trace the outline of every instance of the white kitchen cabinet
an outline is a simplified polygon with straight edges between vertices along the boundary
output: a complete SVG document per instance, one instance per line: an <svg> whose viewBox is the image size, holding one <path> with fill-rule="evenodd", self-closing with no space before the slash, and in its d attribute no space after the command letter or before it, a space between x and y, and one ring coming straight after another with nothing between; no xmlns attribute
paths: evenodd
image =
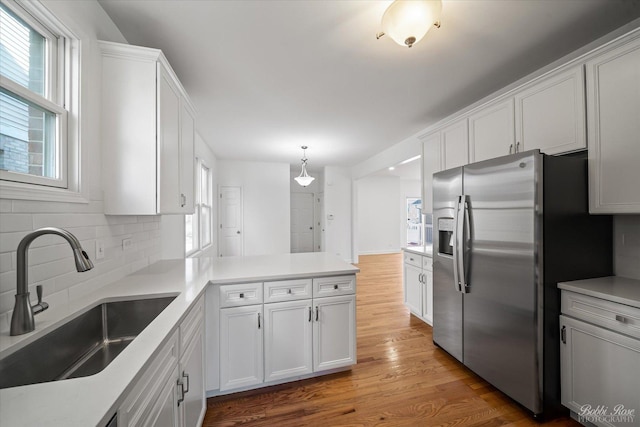
<svg viewBox="0 0 640 427"><path fill-rule="evenodd" d="M516 133L516 151L521 152L527 150L538 149L547 154L556 154L586 149L585 116L584 74L582 64L572 68L550 74L539 79L515 93Z"/></svg>
<svg viewBox="0 0 640 427"><path fill-rule="evenodd" d="M180 395L178 407L181 427L197 427L201 425L206 411L204 379L204 302L202 297L180 326L180 336L181 346L179 387L178 391Z"/></svg>
<svg viewBox="0 0 640 427"><path fill-rule="evenodd" d="M640 35L636 35L595 57L586 63L587 93L587 113L589 149L589 192L590 212L606 214L625 213L640 213L640 170L638 163L640 156Z"/></svg>
<svg viewBox="0 0 640 427"><path fill-rule="evenodd" d="M263 361L263 305L254 305L220 309L220 390L226 390L250 386L262 383L264 378Z"/></svg>
<svg viewBox="0 0 640 427"><path fill-rule="evenodd" d="M159 352L141 378L134 387L118 410L118 425L125 426L152 426L156 424L178 427L178 371L179 347L178 332L176 332Z"/></svg>
<svg viewBox="0 0 640 427"><path fill-rule="evenodd" d="M194 163L195 114L187 95L163 54L159 50L108 42L99 42L102 55L102 138L105 142L103 152L103 175L109 179L104 180L105 214L138 215L161 214L191 214L194 208Z"/></svg>
<svg viewBox="0 0 640 427"><path fill-rule="evenodd" d="M515 141L514 104L513 98L492 103L482 108L469 116L469 134L470 162L475 162L498 157L510 154L514 152L516 147Z"/></svg>
<svg viewBox="0 0 640 427"><path fill-rule="evenodd" d="M433 313L433 289L432 266L432 258L415 254L410 252L404 252L403 277L404 293L405 291L404 301L411 313L425 322L432 325Z"/></svg>
<svg viewBox="0 0 640 427"><path fill-rule="evenodd" d="M442 159L441 163L444 170L465 165L469 163L468 139L468 123L467 118L463 118L447 126L440 131L441 139L441 151Z"/></svg>
<svg viewBox="0 0 640 427"><path fill-rule="evenodd" d="M422 144L422 178L423 182L422 189L422 213L432 213L433 209L432 205L433 203L432 186L433 174L442 170L441 165L441 155L440 132L435 132L420 137Z"/></svg>
<svg viewBox="0 0 640 427"><path fill-rule="evenodd" d="M265 352L264 360L265 366L264 378L265 382L301 375L309 374L313 371L312 354L312 299L266 304L264 306L265 321L264 332L265 336L264 340Z"/></svg>
<svg viewBox="0 0 640 427"><path fill-rule="evenodd" d="M352 365L356 363L356 306L355 295L344 295L332 297L313 299L315 320L313 324L313 359L314 371L320 371L338 368Z"/></svg>

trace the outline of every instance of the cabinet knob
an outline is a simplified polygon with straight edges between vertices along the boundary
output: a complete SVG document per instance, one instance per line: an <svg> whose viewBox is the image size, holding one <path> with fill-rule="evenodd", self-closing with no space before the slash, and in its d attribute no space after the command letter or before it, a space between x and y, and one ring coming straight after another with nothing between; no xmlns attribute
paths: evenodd
<svg viewBox="0 0 640 427"><path fill-rule="evenodd" d="M239 296L239 298L244 298L244 293L240 293Z"/></svg>
<svg viewBox="0 0 640 427"><path fill-rule="evenodd" d="M625 317L621 315L616 315L615 317L616 321L627 324L626 323L628 322L628 319Z"/></svg>
<svg viewBox="0 0 640 427"><path fill-rule="evenodd" d="M334 286L334 290L338 290L338 286L339 287L336 283Z"/></svg>

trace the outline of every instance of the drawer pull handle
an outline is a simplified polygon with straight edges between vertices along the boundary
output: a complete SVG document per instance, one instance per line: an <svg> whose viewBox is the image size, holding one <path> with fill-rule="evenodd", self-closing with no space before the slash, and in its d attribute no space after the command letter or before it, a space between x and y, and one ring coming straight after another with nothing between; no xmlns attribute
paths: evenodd
<svg viewBox="0 0 640 427"><path fill-rule="evenodd" d="M312 320L312 307L310 306L308 307L309 311L309 317L308 321L311 322Z"/></svg>
<svg viewBox="0 0 640 427"><path fill-rule="evenodd" d="M410 258L410 261L414 261L414 258Z"/></svg>
<svg viewBox="0 0 640 427"><path fill-rule="evenodd" d="M318 306L316 306L315 313L315 321L317 322L319 319L319 310Z"/></svg>
<svg viewBox="0 0 640 427"><path fill-rule="evenodd" d="M290 289L288 289L287 293L290 294L292 293L292 290Z"/></svg>
<svg viewBox="0 0 640 427"><path fill-rule="evenodd" d="M628 321L629 320L625 317L620 315L616 315L615 317L616 321L626 324Z"/></svg>
<svg viewBox="0 0 640 427"><path fill-rule="evenodd" d="M242 298L240 299L244 298L244 293L240 293L239 296L239 298Z"/></svg>
<svg viewBox="0 0 640 427"><path fill-rule="evenodd" d="M336 283L334 286L334 290L338 290L338 286Z"/></svg>
<svg viewBox="0 0 640 427"><path fill-rule="evenodd" d="M261 329L261 315L259 312L257 316L258 320L258 329Z"/></svg>

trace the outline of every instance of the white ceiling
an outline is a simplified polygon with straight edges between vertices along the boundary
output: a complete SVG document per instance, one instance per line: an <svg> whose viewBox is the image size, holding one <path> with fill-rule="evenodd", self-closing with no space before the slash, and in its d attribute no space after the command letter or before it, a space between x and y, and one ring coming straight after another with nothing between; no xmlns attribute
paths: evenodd
<svg viewBox="0 0 640 427"><path fill-rule="evenodd" d="M162 49L189 93L198 111L198 130L219 158L286 162L298 166L302 145L306 145L311 170L327 165L351 166L414 134L442 118L640 16L640 0L444 0L441 29L433 29L411 49L398 46L391 39L376 40L375 35L380 29L380 18L390 1L314 1L98 0L130 43Z"/></svg>

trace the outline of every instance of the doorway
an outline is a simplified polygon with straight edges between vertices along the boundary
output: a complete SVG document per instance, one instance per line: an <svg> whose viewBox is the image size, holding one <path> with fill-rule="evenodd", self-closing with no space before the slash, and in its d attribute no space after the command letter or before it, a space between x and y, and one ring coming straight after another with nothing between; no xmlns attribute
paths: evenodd
<svg viewBox="0 0 640 427"><path fill-rule="evenodd" d="M291 253L310 252L314 252L314 243L315 239L314 224L314 212L315 198L313 193L291 193Z"/></svg>
<svg viewBox="0 0 640 427"><path fill-rule="evenodd" d="M411 197L406 197L406 220L407 246L423 246L423 241L422 212L422 203L421 198Z"/></svg>

